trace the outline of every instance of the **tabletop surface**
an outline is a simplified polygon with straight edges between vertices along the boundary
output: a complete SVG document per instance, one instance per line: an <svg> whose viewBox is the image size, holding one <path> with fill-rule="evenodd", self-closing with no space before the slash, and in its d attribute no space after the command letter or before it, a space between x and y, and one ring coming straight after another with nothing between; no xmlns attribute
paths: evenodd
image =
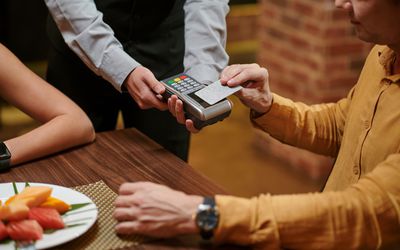
<svg viewBox="0 0 400 250"><path fill-rule="evenodd" d="M0 182L36 182L54 184L69 187L84 185L103 180L113 191L117 192L120 184L129 181L149 181L164 184L174 189L180 190L190 194L206 195L221 194L227 194L225 190L195 170L189 165L135 129L118 130L98 133L94 143L62 152L42 159L20 165L5 173L0 173ZM162 240L144 244L131 249L233 249L232 245L218 248L206 245L196 236L183 236L169 240Z"/></svg>

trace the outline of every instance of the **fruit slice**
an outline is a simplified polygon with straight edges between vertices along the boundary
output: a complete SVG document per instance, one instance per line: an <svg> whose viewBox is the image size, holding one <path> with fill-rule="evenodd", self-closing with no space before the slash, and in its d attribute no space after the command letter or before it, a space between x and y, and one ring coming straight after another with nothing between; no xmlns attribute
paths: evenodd
<svg viewBox="0 0 400 250"><path fill-rule="evenodd" d="M33 220L24 220L20 221L16 221L10 222L8 223L6 228L7 232L11 239L15 240L19 240L28 241L33 240L33 241L41 239L43 234L43 230L42 228L37 221Z"/></svg>
<svg viewBox="0 0 400 250"><path fill-rule="evenodd" d="M4 204L7 205L9 205L16 196L16 195L9 197L5 202Z"/></svg>
<svg viewBox="0 0 400 250"><path fill-rule="evenodd" d="M21 203L26 205L31 208L31 207L35 207L46 201L48 197L50 197L51 192L53 188L41 186L28 186L30 187L25 187L23 191L16 195L11 197L7 202L6 200L6 204L10 204Z"/></svg>
<svg viewBox="0 0 400 250"><path fill-rule="evenodd" d="M17 220L22 220L27 218L28 217L29 209L25 204L19 203L14 203L16 204L12 204L1 206L0 209L0 220L6 220L10 221Z"/></svg>
<svg viewBox="0 0 400 250"><path fill-rule="evenodd" d="M53 208L57 210L60 214L62 214L70 210L71 208L71 206L63 201L53 197L49 197L44 203L40 204L39 208L40 207Z"/></svg>
<svg viewBox="0 0 400 250"><path fill-rule="evenodd" d="M43 229L61 229L65 227L62 219L60 215L56 209L52 208L35 207L30 209L29 214L29 219L35 220L41 225Z"/></svg>
<svg viewBox="0 0 400 250"><path fill-rule="evenodd" d="M6 227L2 221L0 221L0 241L8 237L8 233L7 232Z"/></svg>

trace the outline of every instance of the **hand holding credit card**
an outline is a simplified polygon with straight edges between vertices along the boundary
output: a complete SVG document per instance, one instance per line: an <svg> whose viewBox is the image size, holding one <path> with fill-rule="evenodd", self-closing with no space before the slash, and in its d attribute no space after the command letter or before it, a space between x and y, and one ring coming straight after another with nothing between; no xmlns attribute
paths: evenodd
<svg viewBox="0 0 400 250"><path fill-rule="evenodd" d="M196 92L195 93L195 94L210 105L212 105L225 98L233 94L243 88L240 86L230 87L226 85L222 85L220 81L219 80L207 86Z"/></svg>

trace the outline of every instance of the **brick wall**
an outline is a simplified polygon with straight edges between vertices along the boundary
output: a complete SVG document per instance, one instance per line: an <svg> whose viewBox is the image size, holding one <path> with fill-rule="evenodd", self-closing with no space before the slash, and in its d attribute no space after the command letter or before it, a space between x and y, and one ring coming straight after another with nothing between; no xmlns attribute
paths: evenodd
<svg viewBox="0 0 400 250"><path fill-rule="evenodd" d="M230 64L241 63L251 63L256 61L256 52L259 46L259 38L258 33L259 29L258 24L260 10L257 4L242 4L238 5L234 5L230 6L230 11L227 17L227 51L230 57Z"/></svg>
<svg viewBox="0 0 400 250"><path fill-rule="evenodd" d="M346 13L335 8L333 0L260 0L260 9L259 28L260 46L257 58L258 63L269 68L271 88L274 92L297 101L301 101L310 104L315 103L336 101L347 94L356 81L364 60L371 45L362 42L355 37ZM316 155L304 150L300 150L280 143L268 137L263 136L258 139L265 151L285 161L295 168L305 169L307 174L314 179L320 179L327 175L332 164L332 159Z"/></svg>
<svg viewBox="0 0 400 250"><path fill-rule="evenodd" d="M260 10L257 4L244 4L242 5L236 5L230 6L230 10L227 17L227 25L228 43L232 43L258 39L257 33L259 29L258 24Z"/></svg>

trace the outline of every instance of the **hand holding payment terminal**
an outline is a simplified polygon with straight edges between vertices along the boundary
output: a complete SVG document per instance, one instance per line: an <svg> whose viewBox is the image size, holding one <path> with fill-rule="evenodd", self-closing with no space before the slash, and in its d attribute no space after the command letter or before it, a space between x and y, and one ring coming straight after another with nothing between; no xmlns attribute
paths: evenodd
<svg viewBox="0 0 400 250"><path fill-rule="evenodd" d="M167 100L172 95L176 95L183 103L184 110L186 118L192 120L196 129L200 129L206 126L220 121L229 116L232 108L232 103L226 98L212 105L210 105L194 94L208 85L206 85L198 82L191 77L185 74L179 74L160 81L166 86L166 90L162 96Z"/></svg>

